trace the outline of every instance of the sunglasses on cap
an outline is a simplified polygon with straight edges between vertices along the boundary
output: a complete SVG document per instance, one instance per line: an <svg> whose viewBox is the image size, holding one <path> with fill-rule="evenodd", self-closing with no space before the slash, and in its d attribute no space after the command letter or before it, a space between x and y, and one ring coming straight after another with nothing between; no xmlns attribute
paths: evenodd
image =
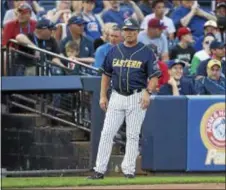
<svg viewBox="0 0 226 190"><path fill-rule="evenodd" d="M30 9L18 9L17 12L21 14L26 14L31 12Z"/></svg>
<svg viewBox="0 0 226 190"><path fill-rule="evenodd" d="M205 41L204 43L208 45L212 42L210 41Z"/></svg>

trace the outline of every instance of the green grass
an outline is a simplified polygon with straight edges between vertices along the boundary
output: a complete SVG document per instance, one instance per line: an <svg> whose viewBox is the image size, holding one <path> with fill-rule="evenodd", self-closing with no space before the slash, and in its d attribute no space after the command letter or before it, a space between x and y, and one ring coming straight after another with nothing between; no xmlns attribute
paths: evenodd
<svg viewBox="0 0 226 190"><path fill-rule="evenodd" d="M174 177L176 176L168 177L169 176L162 177L150 176L148 177L138 177L134 179L126 179L122 177L107 177L103 180L89 180L84 177L54 177L32 178L3 178L2 181L2 186L5 188L20 188L37 187L64 187L85 186L95 186L118 185L135 185L158 184L176 184L201 183L225 183L225 177L223 176L208 176L204 177L198 176L186 176Z"/></svg>

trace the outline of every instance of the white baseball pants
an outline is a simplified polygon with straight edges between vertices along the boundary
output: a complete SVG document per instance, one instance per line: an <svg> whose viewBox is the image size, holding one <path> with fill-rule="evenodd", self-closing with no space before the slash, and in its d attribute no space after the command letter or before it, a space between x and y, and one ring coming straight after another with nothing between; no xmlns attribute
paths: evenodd
<svg viewBox="0 0 226 190"><path fill-rule="evenodd" d="M144 118L145 118L146 110L141 109L140 101L142 96L142 92L136 93L132 95L128 96L124 96L119 94L114 90L111 95L105 119L103 128L101 134L96 162L96 166L94 169L95 171L103 174L106 172L113 145L113 140L124 120L126 117L126 135L127 139L126 144L125 155L122 163L121 168L124 174L135 174L136 160L139 153L139 136Z"/></svg>

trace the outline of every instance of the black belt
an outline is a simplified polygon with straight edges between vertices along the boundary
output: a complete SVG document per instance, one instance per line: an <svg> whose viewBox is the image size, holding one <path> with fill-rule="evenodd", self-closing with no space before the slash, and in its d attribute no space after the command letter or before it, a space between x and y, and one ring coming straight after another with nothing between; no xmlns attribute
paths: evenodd
<svg viewBox="0 0 226 190"><path fill-rule="evenodd" d="M118 90L116 90L117 93L121 95L128 96L133 95L133 94L141 92L143 89L134 89L136 90L131 90L128 92L121 92Z"/></svg>

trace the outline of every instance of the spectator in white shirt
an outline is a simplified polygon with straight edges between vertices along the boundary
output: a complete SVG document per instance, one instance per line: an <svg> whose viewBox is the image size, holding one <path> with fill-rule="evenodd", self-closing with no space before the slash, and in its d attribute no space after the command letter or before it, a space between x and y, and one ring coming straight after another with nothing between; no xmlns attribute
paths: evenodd
<svg viewBox="0 0 226 190"><path fill-rule="evenodd" d="M148 21L153 18L157 18L161 20L167 28L164 32L169 39L172 40L174 39L174 34L176 30L173 22L170 18L165 16L165 4L164 0L154 0L152 4L152 8L154 12L154 13L151 14L146 16L143 21L141 25L142 30L143 29L147 29L148 27Z"/></svg>

